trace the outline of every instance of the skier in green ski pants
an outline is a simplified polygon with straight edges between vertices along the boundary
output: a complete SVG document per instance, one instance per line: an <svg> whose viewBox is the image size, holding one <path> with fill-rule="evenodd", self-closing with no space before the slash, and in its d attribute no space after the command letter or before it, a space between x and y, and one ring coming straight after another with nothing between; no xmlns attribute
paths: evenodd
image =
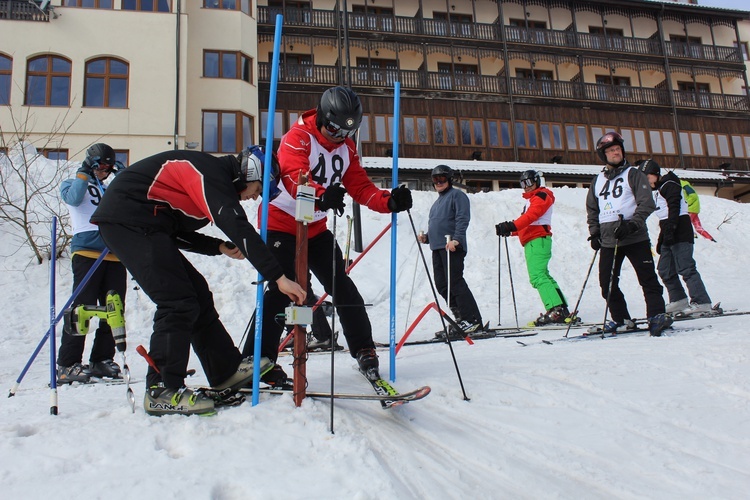
<svg viewBox="0 0 750 500"><path fill-rule="evenodd" d="M545 187L541 186L540 174L534 170L527 170L521 175L520 184L524 191L523 196L526 200L526 205L521 216L514 221L506 221L496 225L497 236L507 237L516 234L523 246L530 283L538 291L546 311L532 323L537 326L553 323L564 323L570 315L565 297L556 281L549 273L548 265L552 255L551 221L555 199L553 193Z"/></svg>

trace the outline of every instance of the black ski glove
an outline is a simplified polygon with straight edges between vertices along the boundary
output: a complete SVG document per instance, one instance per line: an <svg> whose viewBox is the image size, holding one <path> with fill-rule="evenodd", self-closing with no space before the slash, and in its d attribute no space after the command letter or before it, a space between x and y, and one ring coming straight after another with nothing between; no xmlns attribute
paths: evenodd
<svg viewBox="0 0 750 500"><path fill-rule="evenodd" d="M93 169L95 169L87 157L82 163L81 167L77 170L78 175L79 174L83 174L89 177L93 178Z"/></svg>
<svg viewBox="0 0 750 500"><path fill-rule="evenodd" d="M590 243L591 248L596 251L600 250L601 248L601 242L600 235L601 234L597 233L592 235L587 239Z"/></svg>
<svg viewBox="0 0 750 500"><path fill-rule="evenodd" d="M506 221L496 225L496 235L503 237L507 237L511 236L512 232L518 231L513 221Z"/></svg>
<svg viewBox="0 0 750 500"><path fill-rule="evenodd" d="M391 196L388 201L388 207L391 212L400 212L411 209L413 204L412 195L410 189L405 185L394 188L391 192Z"/></svg>
<svg viewBox="0 0 750 500"><path fill-rule="evenodd" d="M662 228L661 234L662 238L661 237L663 245L672 246L675 242L675 232L676 228L675 224L666 221Z"/></svg>
<svg viewBox="0 0 750 500"><path fill-rule="evenodd" d="M336 183L327 187L325 191L318 201L319 210L326 211L333 208L335 214L339 216L343 215L345 206L344 197L347 191L338 183Z"/></svg>
<svg viewBox="0 0 750 500"><path fill-rule="evenodd" d="M638 230L638 227L636 223L631 221L625 222L624 221L614 230L614 235L617 240L621 240L625 238L632 233Z"/></svg>

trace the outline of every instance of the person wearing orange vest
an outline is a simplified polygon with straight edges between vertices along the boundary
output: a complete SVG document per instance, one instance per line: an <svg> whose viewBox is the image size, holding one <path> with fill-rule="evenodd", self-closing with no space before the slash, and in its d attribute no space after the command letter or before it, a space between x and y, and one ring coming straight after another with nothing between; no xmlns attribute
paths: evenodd
<svg viewBox="0 0 750 500"><path fill-rule="evenodd" d="M522 215L514 221L507 221L496 225L496 234L503 237L517 235L523 247L530 283L538 292L546 310L533 323L537 326L553 323L563 323L570 315L565 297L558 284L549 272L548 265L552 255L552 238L551 223L555 196L549 189L541 185L541 176L536 170L527 170L521 175L520 184L524 191L523 196L526 202Z"/></svg>

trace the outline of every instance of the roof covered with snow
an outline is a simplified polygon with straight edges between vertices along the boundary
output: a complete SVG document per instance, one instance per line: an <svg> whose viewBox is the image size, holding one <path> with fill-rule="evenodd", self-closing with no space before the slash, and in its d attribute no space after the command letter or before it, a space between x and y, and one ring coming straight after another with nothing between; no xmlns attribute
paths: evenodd
<svg viewBox="0 0 750 500"><path fill-rule="evenodd" d="M398 167L400 171L430 171L436 166L442 164L450 167L465 174L470 172L483 173L520 173L527 170L532 169L548 174L592 176L601 171L603 167L599 165L588 165L537 163L511 162L478 161L470 160L446 160L422 158L398 158ZM715 171L673 169L676 175L687 180L716 181L723 181L727 179L726 174ZM394 159L389 157L362 157L362 164L366 170L390 170L393 166Z"/></svg>

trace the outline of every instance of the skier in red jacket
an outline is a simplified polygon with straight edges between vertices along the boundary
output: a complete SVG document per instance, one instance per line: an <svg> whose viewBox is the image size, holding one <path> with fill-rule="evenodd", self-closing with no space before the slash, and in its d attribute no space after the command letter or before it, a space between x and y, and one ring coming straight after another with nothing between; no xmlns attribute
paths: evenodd
<svg viewBox="0 0 750 500"><path fill-rule="evenodd" d="M333 210L338 217L344 213L344 196L348 193L356 202L380 213L398 212L412 208L411 192L404 185L390 191L380 189L373 184L362 167L352 138L360 126L363 112L359 97L352 90L342 87L335 87L325 91L317 108L304 113L283 137L277 153L280 166L280 195L270 203L268 215L268 231L266 244L282 266L286 275L294 276L296 222L295 211L299 174L306 175L309 185L315 188L317 204L313 222L308 225L308 259L309 269L321 283L327 293L333 296L341 322L342 330L352 356L356 358L361 371L371 377L379 378L378 369L379 365L372 335L372 330L363 299L354 283L345 271L346 264L337 245L335 252L335 296L333 284L333 254L334 236L327 228L327 210ZM289 299L271 282L264 296L263 331L261 353L272 360L276 360L279 341L283 327L274 319L288 305ZM262 380L269 385L282 386L292 383L277 364ZM250 336L243 350L246 355L254 351L254 338Z"/></svg>

